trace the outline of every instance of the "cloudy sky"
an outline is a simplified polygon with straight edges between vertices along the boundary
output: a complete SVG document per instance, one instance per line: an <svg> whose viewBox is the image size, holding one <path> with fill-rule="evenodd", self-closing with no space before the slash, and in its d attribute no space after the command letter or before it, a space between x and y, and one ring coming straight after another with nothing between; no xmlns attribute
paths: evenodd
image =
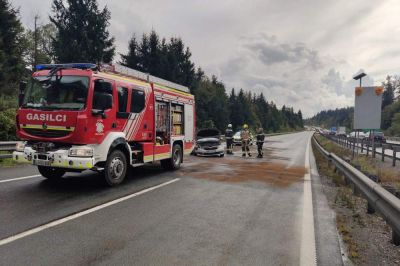
<svg viewBox="0 0 400 266"><path fill-rule="evenodd" d="M194 62L205 70L207 74L216 74L227 86L228 91L233 87L264 93L269 101L273 101L279 106L286 104L302 110L306 118L321 110L354 105L353 93L356 82L352 80L352 75L362 68L368 75L362 85L380 85L386 75L400 74L400 0L295 0L227 0L223 1L195 0L188 1L182 0L99 0L101 7L108 5L112 16L110 31L115 37L118 52L126 52L127 42L132 34L139 36L144 32L148 32L153 28L163 37L180 36L192 51ZM52 0L10 0L13 5L20 8L21 20L28 27L32 27L34 14L40 14L42 23L47 23Z"/></svg>

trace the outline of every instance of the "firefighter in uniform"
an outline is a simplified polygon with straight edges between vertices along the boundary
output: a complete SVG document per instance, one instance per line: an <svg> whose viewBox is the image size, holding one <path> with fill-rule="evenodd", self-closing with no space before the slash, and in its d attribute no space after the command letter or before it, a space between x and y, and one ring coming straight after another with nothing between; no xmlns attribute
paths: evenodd
<svg viewBox="0 0 400 266"><path fill-rule="evenodd" d="M262 151L265 138L265 135L262 128L260 127L257 132L257 137L256 135L257 141L257 148L258 154L257 158L263 158L263 151Z"/></svg>
<svg viewBox="0 0 400 266"><path fill-rule="evenodd" d="M243 129L241 132L240 137L241 135L242 147L242 156L245 157L247 153L250 158L251 156L249 146L250 134L247 123L243 125Z"/></svg>
<svg viewBox="0 0 400 266"><path fill-rule="evenodd" d="M227 154L233 154L233 135L232 124L228 124L228 127L225 132L226 141L227 149Z"/></svg>

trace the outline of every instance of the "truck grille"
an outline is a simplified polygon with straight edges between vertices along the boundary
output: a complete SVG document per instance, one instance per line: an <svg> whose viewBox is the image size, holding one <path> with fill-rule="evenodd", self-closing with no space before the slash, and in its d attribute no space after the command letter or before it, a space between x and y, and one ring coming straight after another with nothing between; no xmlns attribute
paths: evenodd
<svg viewBox="0 0 400 266"><path fill-rule="evenodd" d="M25 128L24 131L29 134L35 136L39 137L52 138L56 138L68 136L71 132L70 130L49 130L51 129L45 130L41 129L29 128Z"/></svg>

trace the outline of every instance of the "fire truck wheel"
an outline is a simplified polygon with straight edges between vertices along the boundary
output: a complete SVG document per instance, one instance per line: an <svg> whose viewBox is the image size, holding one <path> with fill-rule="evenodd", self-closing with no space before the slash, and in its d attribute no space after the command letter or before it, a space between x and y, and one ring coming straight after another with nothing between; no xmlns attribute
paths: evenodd
<svg viewBox="0 0 400 266"><path fill-rule="evenodd" d="M104 174L105 178L105 180L109 186L114 186L120 184L124 179L126 175L128 166L127 163L126 157L122 151L118 150L115 150L111 152L111 153L108 157L106 162Z"/></svg>
<svg viewBox="0 0 400 266"><path fill-rule="evenodd" d="M172 152L172 157L168 159L162 160L161 161L161 165L164 169L173 170L179 169L182 159L182 148L179 144L175 144L173 147Z"/></svg>
<svg viewBox="0 0 400 266"><path fill-rule="evenodd" d="M65 170L58 168L42 166L38 166L38 170L41 175L46 178L50 180L54 180L59 179L67 172Z"/></svg>

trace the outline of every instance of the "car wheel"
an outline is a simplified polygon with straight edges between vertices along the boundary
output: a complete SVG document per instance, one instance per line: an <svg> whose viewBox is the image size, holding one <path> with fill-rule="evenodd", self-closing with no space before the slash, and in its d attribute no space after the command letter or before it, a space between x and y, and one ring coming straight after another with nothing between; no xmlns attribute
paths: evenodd
<svg viewBox="0 0 400 266"><path fill-rule="evenodd" d="M112 153L108 156L105 167L104 176L106 183L110 186L115 186L121 183L122 183L126 176L128 167L127 162L126 156L125 155L122 151L118 150L115 150L111 152Z"/></svg>

